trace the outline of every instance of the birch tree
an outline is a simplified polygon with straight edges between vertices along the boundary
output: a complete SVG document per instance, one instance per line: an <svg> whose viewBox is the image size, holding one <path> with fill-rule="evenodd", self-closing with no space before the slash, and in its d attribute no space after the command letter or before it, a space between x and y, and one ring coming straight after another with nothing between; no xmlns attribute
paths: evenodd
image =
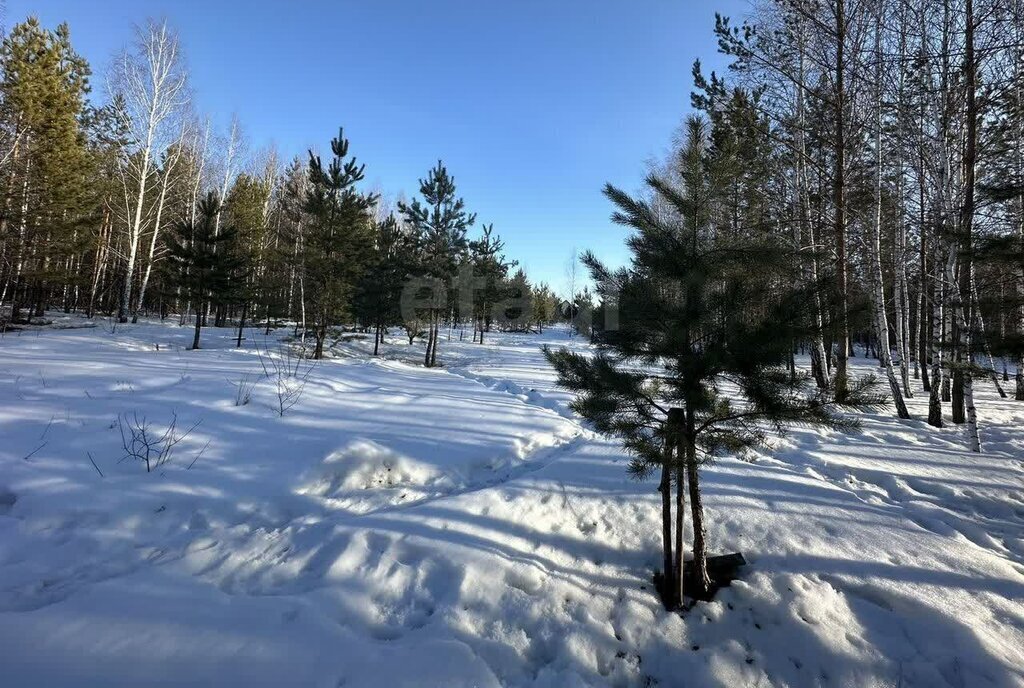
<svg viewBox="0 0 1024 688"><path fill-rule="evenodd" d="M883 4L879 2L876 6L875 41L875 94L875 213L871 236L868 242L873 306L875 322L878 339L878 352L882 366L885 370L891 394L899 417L905 419L910 416L892 365L881 255L881 239L883 220L883 117L882 94L883 90L882 75L883 56L882 51Z"/></svg>
<svg viewBox="0 0 1024 688"><path fill-rule="evenodd" d="M132 313L132 323L137 322L138 314L143 307L147 289L155 262L158 258L157 251L161 234L168 222L166 210L169 195L182 181L179 173L185 153L185 142L189 136L188 129L189 123L185 120L180 137L166 149L158 173L159 180L153 221L149 236L148 249L144 258L144 265L136 303Z"/></svg>
<svg viewBox="0 0 1024 688"><path fill-rule="evenodd" d="M164 22L149 20L145 25L136 28L134 44L113 61L108 88L119 97L118 115L130 137L130 145L119 169L123 190L123 205L125 234L123 287L118 312L119 322L127 322L129 311L133 306L132 293L140 246L149 216L151 178L154 166L173 139L173 129L170 125L189 101L188 78L176 33Z"/></svg>

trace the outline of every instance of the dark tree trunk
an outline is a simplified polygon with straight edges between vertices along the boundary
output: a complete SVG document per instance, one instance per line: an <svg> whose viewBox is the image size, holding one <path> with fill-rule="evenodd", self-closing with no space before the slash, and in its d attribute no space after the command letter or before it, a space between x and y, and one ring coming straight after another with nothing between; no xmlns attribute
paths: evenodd
<svg viewBox="0 0 1024 688"><path fill-rule="evenodd" d="M951 393L951 421L955 424L962 424L966 421L965 414L965 403L963 386L964 382L964 372L961 370L957 370L952 374Z"/></svg>
<svg viewBox="0 0 1024 688"><path fill-rule="evenodd" d="M707 556L706 533L699 481L699 471L697 466L696 457L691 455L687 457L687 471L694 536L693 545L695 578L698 589L695 594L699 596L707 593L710 588L711 584L707 566Z"/></svg>
<svg viewBox="0 0 1024 688"><path fill-rule="evenodd" d="M434 332L433 343L430 352L430 362L429 367L433 367L436 366L436 356L439 338L440 320L440 315L438 311L434 326Z"/></svg>
<svg viewBox="0 0 1024 688"><path fill-rule="evenodd" d="M827 361L823 360L821 349L817 346L812 344L810 347L811 369L817 388L823 390L828 388L828 374L826 369Z"/></svg>
<svg viewBox="0 0 1024 688"><path fill-rule="evenodd" d="M324 350L324 344L327 334L326 313L323 313L321 322L317 327L315 331L315 346L313 358L317 360L322 359Z"/></svg>
<svg viewBox="0 0 1024 688"><path fill-rule="evenodd" d="M836 47L834 112L836 129L834 142L835 164L833 187L835 214L834 223L836 247L839 302L839 342L835 378L835 397L842 402L848 392L848 348L850 343L849 330L846 244L845 115L845 45L846 31L845 0L836 0Z"/></svg>
<svg viewBox="0 0 1024 688"><path fill-rule="evenodd" d="M685 458L685 465L689 490L692 526L693 530L693 552L694 580L697 588L692 597L704 597L710 589L711 583L707 565L707 557L706 534L703 507L700 491L699 477L697 461L695 420L693 411L689 410L686 415ZM680 566L680 578L683 571Z"/></svg>
<svg viewBox="0 0 1024 688"><path fill-rule="evenodd" d="M243 340L243 333L248 307L248 303L243 303L240 317L237 337L236 348L240 348Z"/></svg>
<svg viewBox="0 0 1024 688"><path fill-rule="evenodd" d="M119 290L122 292L118 301L118 314L117 319L119 323L123 324L128 322L127 305L124 297L123 290ZM128 279L126 275L125 279Z"/></svg>
<svg viewBox="0 0 1024 688"><path fill-rule="evenodd" d="M680 588L674 564L672 537L672 520L671 471L672 455L671 440L667 440L661 475L661 479L658 489L661 494L662 514L663 570L661 595L664 606L668 610L673 610L679 607L680 600L678 596Z"/></svg>
<svg viewBox="0 0 1024 688"><path fill-rule="evenodd" d="M918 346L918 353L922 384L924 392L930 392L931 388L930 376L928 370L928 366L931 362L928 355L929 345L928 339L931 327L930 324L930 316L925 312L931 310L924 307L926 300L925 292L923 291L921 297L922 305L919 309Z"/></svg>
<svg viewBox="0 0 1024 688"><path fill-rule="evenodd" d="M427 344L424 357L424 367L431 367L431 354L435 336L434 321L434 314L432 309L428 314L428 335Z"/></svg>
<svg viewBox="0 0 1024 688"><path fill-rule="evenodd" d="M669 434L669 441L675 445L675 463L674 467L676 491L675 496L675 545L673 561L673 568L674 582L678 590L677 604L682 604L685 592L683 579L684 563L685 491L685 468L682 461L683 451L684 414L680 408L671 408L669 412L667 423Z"/></svg>

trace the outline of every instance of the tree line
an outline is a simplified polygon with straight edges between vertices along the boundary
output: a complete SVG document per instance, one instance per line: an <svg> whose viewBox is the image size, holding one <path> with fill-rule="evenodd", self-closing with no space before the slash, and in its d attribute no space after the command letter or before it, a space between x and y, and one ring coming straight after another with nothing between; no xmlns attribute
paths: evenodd
<svg viewBox="0 0 1024 688"><path fill-rule="evenodd" d="M534 285L504 252L504 243L489 224L471 236L477 217L468 211L442 161L428 171L411 203L361 189L365 169L349 151L350 143L340 131L325 158L312 151L283 165L273 148L249 156L237 117L223 135L196 114L179 40L167 23L149 22L137 29L133 43L115 57L104 77L105 103L91 99L93 75L87 62L75 52L66 23L50 31L32 16L5 35L0 54L0 317L6 327L27 323L53 308L135 322L142 313L193 321L193 348L200 347L202 326L237 326L240 346L245 326L294 320L301 340L311 339L311 356L321 358L338 327L350 326L373 333L375 355L388 329L405 327L411 344L418 336L426 339L425 365L435 365L441 329L446 325L481 342L492 328L537 330L559 317L558 299L545 284Z"/></svg>

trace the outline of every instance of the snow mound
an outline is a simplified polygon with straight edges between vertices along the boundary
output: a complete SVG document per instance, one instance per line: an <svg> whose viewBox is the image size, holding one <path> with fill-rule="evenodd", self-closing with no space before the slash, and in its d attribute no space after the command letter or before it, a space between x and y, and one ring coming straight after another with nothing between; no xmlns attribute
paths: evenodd
<svg viewBox="0 0 1024 688"><path fill-rule="evenodd" d="M357 439L329 455L309 471L298 492L323 499L332 507L345 509L357 513L366 513L386 506L414 502L448 493L461 487L461 483L435 465L399 453L385 446L366 439Z"/></svg>

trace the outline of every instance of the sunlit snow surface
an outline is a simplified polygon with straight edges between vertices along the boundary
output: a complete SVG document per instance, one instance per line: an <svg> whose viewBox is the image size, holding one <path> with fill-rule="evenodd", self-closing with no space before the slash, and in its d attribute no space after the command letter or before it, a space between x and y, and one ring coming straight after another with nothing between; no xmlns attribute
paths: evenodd
<svg viewBox="0 0 1024 688"><path fill-rule="evenodd" d="M237 350L228 330L204 330L204 350L186 352L192 330L154 322L110 330L102 321L95 328L14 331L0 340L0 686L26 686L480 686L1017 686L1024 685L1024 403L998 399L990 383L978 383L985 454L967 454L960 428L927 428L923 394L909 402L917 420L901 423L889 413L866 415L860 435L798 430L753 462L725 459L704 472L713 551L742 551L749 562L741 582L683 616L663 612L647 581L660 559L656 485L629 481L622 450L575 421L538 348L543 343L588 348L559 329L538 336L492 334L484 347L441 334L439 370L419 367L423 344L408 346L397 330L381 361L364 355L373 341L351 341L315 370L300 402L281 418L255 349L265 338L254 329ZM176 413L180 429L201 422L152 475L123 456L117 418L124 413L145 417L161 431ZM235 407L236 384L245 374L257 381L250 404ZM270 351L289 331L281 328L268 341ZM65 325L86 325L84 319L53 317Z"/></svg>

